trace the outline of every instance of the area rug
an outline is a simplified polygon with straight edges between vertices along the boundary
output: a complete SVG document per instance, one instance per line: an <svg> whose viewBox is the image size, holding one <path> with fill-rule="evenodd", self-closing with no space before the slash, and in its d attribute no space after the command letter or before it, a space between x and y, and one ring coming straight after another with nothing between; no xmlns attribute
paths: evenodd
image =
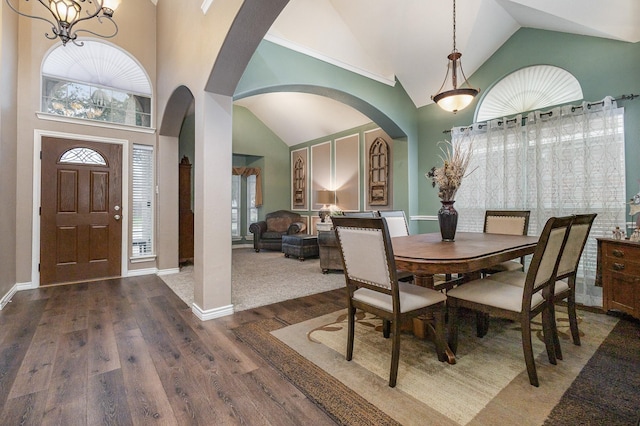
<svg viewBox="0 0 640 426"><path fill-rule="evenodd" d="M319 258L309 258L303 261L292 258L285 258L281 252L264 250L257 253L251 248L240 248L232 250L232 302L235 311L240 311L322 292L346 286L343 273L335 273L323 274L319 262ZM160 277L189 307L193 302L193 264L181 268L180 273L164 275Z"/></svg>
<svg viewBox="0 0 640 426"><path fill-rule="evenodd" d="M520 331L515 323L492 319L489 334L482 339L476 338L473 318L462 321L456 365L438 363L432 343L414 338L410 333L403 334L397 388L387 387L390 361L390 340L381 338L379 318L360 315L356 329L356 340L353 361L347 362L344 358L346 327L344 311L316 315L311 319L290 317L249 324L235 330L238 337L250 345L336 420L340 424L466 425L503 424L541 425L617 322L617 318L593 313L581 313L582 346L577 347L569 342L568 326L561 326L564 360L554 367L548 363L544 346L536 332L534 343L540 388L529 385L520 342ZM372 415L376 415L377 421L360 423L360 419L367 419ZM565 322L566 317L559 313L559 319Z"/></svg>

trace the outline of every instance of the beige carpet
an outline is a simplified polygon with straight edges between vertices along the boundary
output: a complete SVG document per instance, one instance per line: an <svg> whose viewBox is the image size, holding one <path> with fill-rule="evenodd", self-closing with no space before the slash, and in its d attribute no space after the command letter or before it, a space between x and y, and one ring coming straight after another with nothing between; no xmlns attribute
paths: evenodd
<svg viewBox="0 0 640 426"><path fill-rule="evenodd" d="M257 254L252 248L239 248L232 251L232 301L235 311L240 311L339 288L344 287L345 283L343 274L334 272L327 274L322 274L318 258L311 258L301 261L291 258L285 258L281 252L263 250ZM182 268L180 272L175 274L163 275L159 277L190 307L193 302L193 264Z"/></svg>
<svg viewBox="0 0 640 426"><path fill-rule="evenodd" d="M346 339L346 325L344 312L336 312L276 330L272 334L300 354L336 378L394 419L404 425L491 425L502 424L541 425L552 409L618 320L609 316L581 312L582 346L578 347L569 342L566 314L558 313L564 358L556 367L548 363L542 341L534 335L534 348L540 384L538 389L529 384L521 348L519 327L511 322L492 319L489 334L482 339L475 338L475 326L472 317L462 322L456 365L438 362L432 342L418 340L408 333L403 334L397 387L393 389L387 386L390 361L390 339L383 339L380 333L381 321L369 316L360 319L356 325L356 339L353 361L347 362L344 358Z"/></svg>

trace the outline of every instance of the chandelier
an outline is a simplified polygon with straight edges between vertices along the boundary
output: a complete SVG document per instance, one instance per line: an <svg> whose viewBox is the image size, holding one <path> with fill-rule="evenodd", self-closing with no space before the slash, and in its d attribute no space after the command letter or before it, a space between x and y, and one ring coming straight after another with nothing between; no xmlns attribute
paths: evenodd
<svg viewBox="0 0 640 426"><path fill-rule="evenodd" d="M99 37L108 38L114 37L118 31L118 27L113 18L113 14L121 0L37 0L52 16L53 20L40 16L27 14L19 11L19 6L17 7L12 4L12 0L6 0L6 2L11 9L20 15L30 18L42 20L50 24L52 28L52 34L45 32L45 37L52 40L59 38L64 46L68 41L72 41L75 45L82 46L84 43L76 41L79 32L85 32ZM113 26L113 33L100 34L85 28L74 29L75 26L81 22L90 20L94 18L98 23L103 24L107 21ZM25 3L31 0L24 0Z"/></svg>
<svg viewBox="0 0 640 426"><path fill-rule="evenodd" d="M444 110L455 113L463 109L468 106L479 92L479 89L472 88L469 84L462 68L461 59L462 54L456 49L456 2L453 0L453 51L447 56L449 60L447 71L444 81L437 94L430 98L439 105ZM443 91L447 82L449 74L449 69L451 69L451 77L452 89ZM458 86L458 68L464 80L460 88Z"/></svg>

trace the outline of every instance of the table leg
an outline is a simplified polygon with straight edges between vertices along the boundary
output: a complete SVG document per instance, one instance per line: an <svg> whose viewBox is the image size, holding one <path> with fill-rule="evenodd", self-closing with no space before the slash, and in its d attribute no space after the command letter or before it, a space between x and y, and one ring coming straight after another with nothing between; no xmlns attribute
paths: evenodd
<svg viewBox="0 0 640 426"><path fill-rule="evenodd" d="M428 314L414 319L413 322L413 332L415 336L420 338L435 341L435 329L433 325L434 317ZM430 288L434 288L434 279L433 275L429 274L414 273L414 284L420 286ZM453 352L445 342L445 354L447 358L446 361L450 364L456 364L455 354Z"/></svg>

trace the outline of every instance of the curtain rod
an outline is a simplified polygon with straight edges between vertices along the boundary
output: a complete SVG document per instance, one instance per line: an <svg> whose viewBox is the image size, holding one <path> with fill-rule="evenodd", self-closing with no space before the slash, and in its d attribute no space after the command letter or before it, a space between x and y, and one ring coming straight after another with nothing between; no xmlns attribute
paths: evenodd
<svg viewBox="0 0 640 426"><path fill-rule="evenodd" d="M640 95L635 94L625 95L624 94L619 97L614 99L616 102L620 101L631 100L640 97ZM592 103L587 103L587 109L597 105L604 106L604 99L603 101ZM571 107L571 112L575 112L577 109L581 109L585 108L581 105ZM542 116L547 116L551 117L553 114L553 110L548 112L539 114ZM513 118L514 119L507 119L505 124L515 123L517 119ZM486 122L477 124L477 128L481 129L486 126ZM443 134L451 133L452 129L443 130ZM505 123L501 121L498 121L498 127ZM472 126L460 128L463 130L474 127ZM524 121L528 120L525 115L522 119Z"/></svg>

